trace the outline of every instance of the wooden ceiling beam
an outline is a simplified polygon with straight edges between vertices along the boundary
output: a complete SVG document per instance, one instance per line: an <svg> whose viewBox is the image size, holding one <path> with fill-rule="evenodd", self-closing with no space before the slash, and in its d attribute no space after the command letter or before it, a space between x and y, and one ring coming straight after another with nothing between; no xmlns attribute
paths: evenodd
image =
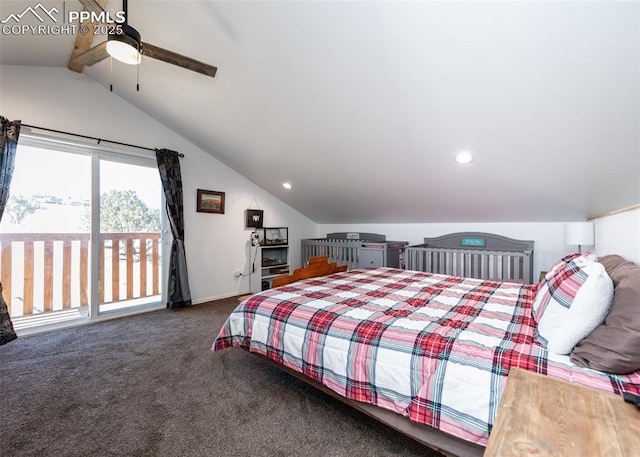
<svg viewBox="0 0 640 457"><path fill-rule="evenodd" d="M78 55L73 59L72 63L76 65L85 66L90 66L108 57L109 56L106 49L106 41L105 41L82 53Z"/></svg>
<svg viewBox="0 0 640 457"><path fill-rule="evenodd" d="M80 63L84 60L77 58L80 56L95 48L91 48L94 36L93 32L93 22L88 20L82 22L79 26L77 32L74 47L67 67L74 72L82 73L84 66L88 63ZM87 11L99 12L104 10L107 0L79 0ZM88 26L89 33L82 33L81 30L86 30L86 26ZM106 57L106 47L104 48L105 55L100 60ZM96 63L98 60L92 60L91 64Z"/></svg>
<svg viewBox="0 0 640 457"><path fill-rule="evenodd" d="M97 13L98 13L104 10L107 0L79 0L82 5L84 6L85 10L90 11Z"/></svg>

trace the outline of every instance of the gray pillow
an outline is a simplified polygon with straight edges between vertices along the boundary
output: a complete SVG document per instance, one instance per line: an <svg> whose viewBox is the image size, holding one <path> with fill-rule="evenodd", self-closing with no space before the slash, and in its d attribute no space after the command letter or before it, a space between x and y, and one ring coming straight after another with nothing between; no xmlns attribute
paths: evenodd
<svg viewBox="0 0 640 457"><path fill-rule="evenodd" d="M570 357L572 362L578 365L604 372L616 374L626 374L640 370L640 267L618 255L606 255L597 260L605 266L606 271L612 279L614 287L614 296L610 311L604 322L575 346Z"/></svg>

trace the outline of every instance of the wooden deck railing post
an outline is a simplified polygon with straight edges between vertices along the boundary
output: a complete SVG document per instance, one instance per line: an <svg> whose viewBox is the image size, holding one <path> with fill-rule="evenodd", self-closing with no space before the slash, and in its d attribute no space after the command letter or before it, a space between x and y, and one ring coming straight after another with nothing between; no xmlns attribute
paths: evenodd
<svg viewBox="0 0 640 457"><path fill-rule="evenodd" d="M34 252L33 241L24 241L24 281L23 304L23 314L33 314L34 282Z"/></svg>
<svg viewBox="0 0 640 457"><path fill-rule="evenodd" d="M120 300L120 295L119 291L120 287L120 239L113 237L111 239L111 254L112 282L111 287L112 293L112 297L111 301L115 302Z"/></svg>
<svg viewBox="0 0 640 457"><path fill-rule="evenodd" d="M139 264L140 268L139 274L140 278L140 296L147 296L147 241L148 241L147 237L140 238L139 256L140 260Z"/></svg>
<svg viewBox="0 0 640 457"><path fill-rule="evenodd" d="M89 270L88 259L88 254L89 250L88 245L89 241L88 237L85 239L81 239L80 246L80 265L79 269L80 279L80 304L82 307L87 306L89 302L88 297Z"/></svg>
<svg viewBox="0 0 640 457"><path fill-rule="evenodd" d="M44 243L44 311L53 311L53 257L54 253L52 240L46 240Z"/></svg>
<svg viewBox="0 0 640 457"><path fill-rule="evenodd" d="M159 282L160 284L159 277L159 248L161 239L160 236L157 240L153 238L152 245L152 263L153 269L152 273L153 277L153 295L157 295L160 293L159 288Z"/></svg>
<svg viewBox="0 0 640 457"><path fill-rule="evenodd" d="M72 278L71 271L71 240L65 239L63 242L63 262L62 260L63 268L63 275L62 279L63 283L62 292L62 300L63 308L67 309L71 308L71 282Z"/></svg>
<svg viewBox="0 0 640 457"><path fill-rule="evenodd" d="M130 299L134 297L134 283L133 279L134 277L133 272L134 240L130 238L126 240L126 289L127 291L126 298Z"/></svg>
<svg viewBox="0 0 640 457"><path fill-rule="evenodd" d="M99 303L105 303L105 261L106 263L105 254L106 251L105 246L105 241L102 236L99 245L99 285L98 283L99 291Z"/></svg>
<svg viewBox="0 0 640 457"><path fill-rule="evenodd" d="M0 264L0 281L2 284L2 292L10 314L11 314L12 296L12 276L11 272L12 268L12 243L3 240L1 245Z"/></svg>

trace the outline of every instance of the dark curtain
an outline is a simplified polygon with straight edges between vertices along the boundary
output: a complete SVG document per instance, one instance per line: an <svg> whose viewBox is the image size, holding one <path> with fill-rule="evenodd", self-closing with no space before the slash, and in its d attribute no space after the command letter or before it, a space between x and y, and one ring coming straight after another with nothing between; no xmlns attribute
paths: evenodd
<svg viewBox="0 0 640 457"><path fill-rule="evenodd" d="M0 116L1 127L0 133L0 221L9 197L9 191L14 168L17 145L20 129L20 121L10 121L4 117ZM0 282L0 345L5 344L17 338L9 314L7 305L2 294L2 285Z"/></svg>
<svg viewBox="0 0 640 457"><path fill-rule="evenodd" d="M192 305L188 277L187 266L184 242L184 217L182 180L178 153L167 149L156 149L156 155L157 163L164 191L166 204L166 210L170 225L173 238L169 260L170 264L169 270L168 297L167 308L174 309L186 306Z"/></svg>

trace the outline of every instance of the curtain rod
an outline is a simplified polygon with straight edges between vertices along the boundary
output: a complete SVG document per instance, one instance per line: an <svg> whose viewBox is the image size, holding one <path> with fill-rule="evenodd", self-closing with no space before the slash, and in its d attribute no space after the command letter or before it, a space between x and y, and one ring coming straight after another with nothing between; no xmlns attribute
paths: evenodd
<svg viewBox="0 0 640 457"><path fill-rule="evenodd" d="M99 143L104 142L124 146L152 151L156 152L156 149L152 148L125 143L93 137L64 131L41 127L22 123L21 126L62 134L74 136L86 139L95 140ZM178 153L179 157L183 158L185 154Z"/></svg>

